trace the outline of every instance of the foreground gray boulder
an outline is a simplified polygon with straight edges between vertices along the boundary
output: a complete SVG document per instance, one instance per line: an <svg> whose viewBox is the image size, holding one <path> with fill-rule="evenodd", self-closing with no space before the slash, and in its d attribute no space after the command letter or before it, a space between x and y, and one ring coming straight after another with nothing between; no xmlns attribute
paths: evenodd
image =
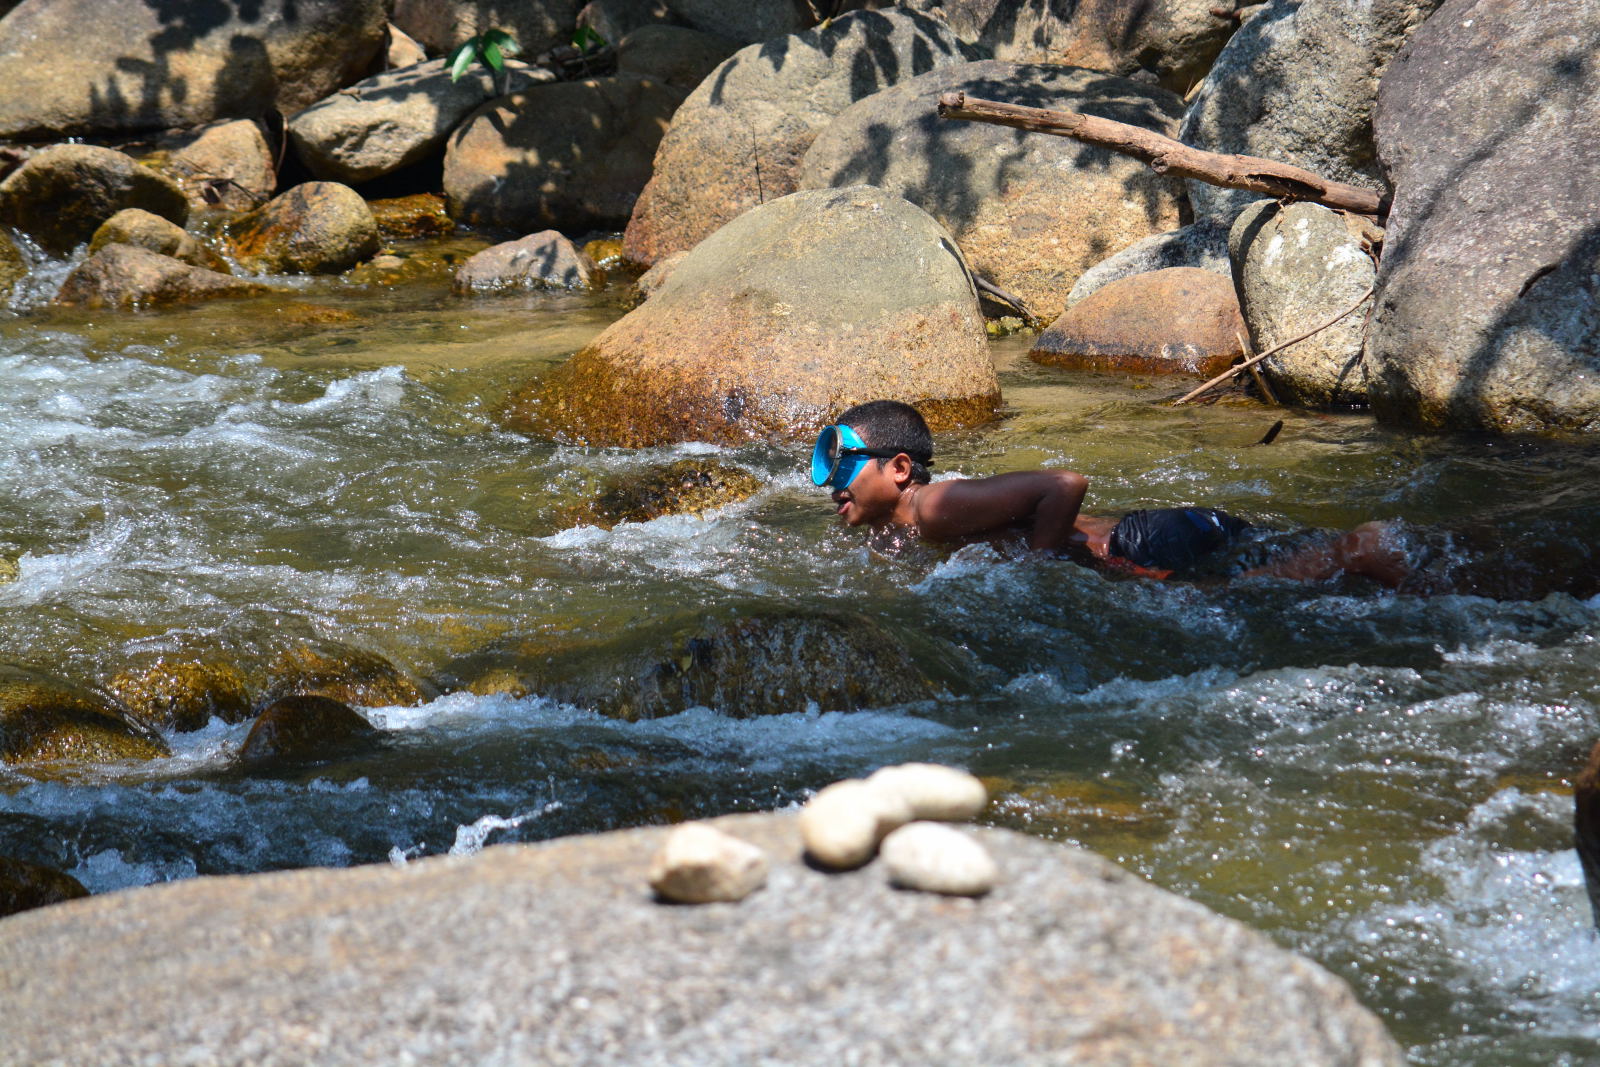
<svg viewBox="0 0 1600 1067"><path fill-rule="evenodd" d="M1375 190L1386 188L1374 150L1372 119L1380 76L1411 31L1441 3L1433 0L1270 0L1265 9L1247 20L1217 58L1186 115L1180 140L1208 151L1252 155L1300 166L1324 177ZM1189 192L1196 219L1217 218L1228 222L1258 194L1190 181Z"/></svg>
<svg viewBox="0 0 1600 1067"><path fill-rule="evenodd" d="M1371 289L1376 275L1375 242L1382 232L1362 218L1303 201L1283 206L1263 199L1244 209L1230 233L1230 249L1239 302L1256 351L1263 352L1327 324ZM1354 312L1261 362L1262 371L1278 394L1289 403L1317 407L1363 406L1368 401L1367 372L1362 351L1372 300L1370 295Z"/></svg>
<svg viewBox="0 0 1600 1067"><path fill-rule="evenodd" d="M376 75L328 97L290 118L287 131L300 157L317 178L351 184L370 181L442 152L449 134L467 114L498 94L493 76L479 64L454 82L443 58ZM506 63L505 91L518 92L540 82L555 80L551 72L512 60Z"/></svg>
<svg viewBox="0 0 1600 1067"><path fill-rule="evenodd" d="M1515 431L1600 430L1600 117L1600 77L1594 59L1594 42L1600 39L1600 1L1578 0L1509 7L1480 0L1450 0L1420 30L1384 78L1378 116L1379 147L1396 189L1368 346L1373 408L1383 418L1427 426Z"/></svg>
<svg viewBox="0 0 1600 1067"><path fill-rule="evenodd" d="M492 246L471 256L458 268L453 281L453 290L458 293L477 293L525 289L589 289L603 284L604 276L590 257L557 231L547 230L517 240Z"/></svg>
<svg viewBox="0 0 1600 1067"><path fill-rule="evenodd" d="M948 229L975 270L1024 300L1046 322L1062 312L1067 292L1079 275L1103 258L1106 247L1120 247L1178 226L1183 184L1162 177L1129 156L1070 140L987 124L941 119L935 110L940 94L954 90L1023 105L1079 111L1172 135L1182 115L1182 100L1162 89L1083 69L986 61L945 67L877 93L847 108L817 138L804 157L802 188L871 184L898 195L927 210Z"/></svg>
<svg viewBox="0 0 1600 1067"><path fill-rule="evenodd" d="M1000 867L1000 884L979 902L891 889L880 864L833 875L805 866L793 817L752 814L712 820L712 825L767 852L768 883L740 903L677 907L654 902L645 882L652 858L671 831L666 826L489 849L474 858L195 880L78 900L0 922L0 986L8 1062L273 1064L478 1063L725 1065L760 1063L1183 1064L1187 1067L1396 1067L1404 1061L1393 1041L1341 980L1241 925L1153 887L1091 853L999 830L974 831ZM148 996L150 989L183 989L182 997Z"/></svg>
<svg viewBox="0 0 1600 1067"><path fill-rule="evenodd" d="M881 12L860 11L832 20L831 25L740 50L718 67L683 101L655 156L653 177L640 195L625 234L626 258L647 267L672 252L689 249L722 225L755 206L798 190L802 158L818 134L852 102L936 68L979 58L941 23L910 12L891 8Z"/></svg>
<svg viewBox="0 0 1600 1067"><path fill-rule="evenodd" d="M936 427L985 420L999 397L972 278L948 233L922 210L877 188L859 187L798 192L744 214L696 246L645 304L623 317L567 362L513 397L505 416L509 425L563 441L639 447L688 440L730 442L806 436L848 405L883 396L917 404Z"/></svg>
<svg viewBox="0 0 1600 1067"><path fill-rule="evenodd" d="M70 134L114 134L195 126L221 119L259 116L274 107L291 114L362 76L383 44L385 0L256 0L250 3L153 3L148 0L22 0L0 22L0 138L43 139Z"/></svg>
<svg viewBox="0 0 1600 1067"><path fill-rule="evenodd" d="M138 208L181 225L187 220L189 208L184 194L176 183L115 150L88 145L70 144L54 146L36 154L0 182L0 226L9 226L30 237L47 253L63 257L79 244L89 240L100 226L123 209Z"/></svg>

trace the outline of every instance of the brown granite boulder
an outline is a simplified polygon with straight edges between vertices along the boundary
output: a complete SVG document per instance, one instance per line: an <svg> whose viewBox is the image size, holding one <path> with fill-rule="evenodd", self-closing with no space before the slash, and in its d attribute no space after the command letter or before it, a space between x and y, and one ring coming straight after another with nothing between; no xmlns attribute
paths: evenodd
<svg viewBox="0 0 1600 1067"><path fill-rule="evenodd" d="M176 259L184 263L219 273L230 273L228 266L219 255L179 225L139 208L127 208L111 217L96 230L90 240L89 251L91 255L112 244L130 245Z"/></svg>
<svg viewBox="0 0 1600 1067"><path fill-rule="evenodd" d="M617 67L619 73L630 73L690 92L742 45L729 38L688 28L663 24L652 24L635 29L617 43Z"/></svg>
<svg viewBox="0 0 1600 1067"><path fill-rule="evenodd" d="M850 404L886 396L914 403L937 428L988 419L1000 394L970 273L947 232L922 210L880 189L862 187L797 192L742 215L696 246L651 299L621 319L564 364L513 397L506 412L507 425L556 439L591 444L646 446L688 440L724 442L803 438Z"/></svg>
<svg viewBox="0 0 1600 1067"><path fill-rule="evenodd" d="M76 878L49 867L6 856L0 856L0 918L20 912L88 896L89 892Z"/></svg>
<svg viewBox="0 0 1600 1067"><path fill-rule="evenodd" d="M847 106L889 86L942 66L977 58L945 26L925 16L895 8L880 12L858 11L832 20L827 26L740 50L715 70L684 100L656 154L653 173L628 223L625 240L628 259L647 267L671 252L689 249L716 229L751 208L799 189L801 160L814 139Z"/></svg>
<svg viewBox="0 0 1600 1067"><path fill-rule="evenodd" d="M136 309L151 308L223 298L254 295L268 291L265 285L186 263L174 258L127 244L109 244L92 254L68 274L54 302L67 307Z"/></svg>
<svg viewBox="0 0 1600 1067"><path fill-rule="evenodd" d="M1178 226L1184 199L1182 183L1162 177L1129 156L1074 141L983 123L950 121L937 116L937 98L947 90L1029 106L1079 111L1171 135L1182 116L1182 100L1163 89L1093 71L1047 65L988 61L946 66L879 92L846 108L816 139L804 157L801 188L871 184L908 199L936 217L950 232L975 271L1023 299L1035 314L1047 321L1059 315L1074 280L1113 250Z"/></svg>
<svg viewBox="0 0 1600 1067"><path fill-rule="evenodd" d="M174 181L140 164L122 152L90 145L62 144L37 152L0 183L0 226L9 226L30 237L47 253L63 257L90 238L101 224L125 208L140 208L181 225L187 220L189 208L185 195Z"/></svg>
<svg viewBox="0 0 1600 1067"><path fill-rule="evenodd" d="M273 760L310 761L344 754L377 736L380 732L345 703L321 696L300 695L280 698L267 706L257 717L239 751L239 759L246 762Z"/></svg>
<svg viewBox="0 0 1600 1067"><path fill-rule="evenodd" d="M465 120L449 141L445 158L443 186L452 216L465 223L513 230L611 228L623 226L651 174L651 162L668 123L682 99L683 90L631 74L543 85L488 103Z"/></svg>
<svg viewBox="0 0 1600 1067"><path fill-rule="evenodd" d="M134 654L106 686L136 721L154 729L192 731L205 727L214 717L233 724L250 718L251 706L245 675L228 648L183 641L171 647Z"/></svg>
<svg viewBox="0 0 1600 1067"><path fill-rule="evenodd" d="M1246 331L1231 279L1196 268L1171 268L1131 276L1108 284L1064 313L1038 337L1029 355L1036 362L1067 367L1154 373L1184 373L1208 378L1220 373L1243 355L1240 339Z"/></svg>
<svg viewBox="0 0 1600 1067"><path fill-rule="evenodd" d="M141 162L156 169L175 180L188 198L192 210L249 211L264 204L272 195L277 185L276 157L260 121L240 119L221 121L190 130L167 134L157 140L155 150L140 156Z"/></svg>
<svg viewBox="0 0 1600 1067"><path fill-rule="evenodd" d="M162 758L171 753L158 735L132 720L124 710L97 693L35 671L0 664L0 763L97 762Z"/></svg>
<svg viewBox="0 0 1600 1067"><path fill-rule="evenodd" d="M453 282L454 292L465 294L527 289L583 289L596 288L604 284L605 275L587 255L562 234L554 230L546 230L514 241L498 244L470 256L458 269Z"/></svg>
<svg viewBox="0 0 1600 1067"><path fill-rule="evenodd" d="M0 138L43 139L72 134L115 134L196 126L219 119L259 116L274 108L289 115L362 76L380 51L384 33L386 0L252 0L238 3L154 2L150 0L21 0L0 23Z"/></svg>
<svg viewBox="0 0 1600 1067"><path fill-rule="evenodd" d="M248 270L264 273L331 274L341 273L375 254L379 248L376 222L362 197L347 186L330 182L309 182L296 186L233 223L226 230L227 241L236 260Z"/></svg>
<svg viewBox="0 0 1600 1067"><path fill-rule="evenodd" d="M394 705L413 706L422 704L437 695L431 688L377 653L335 642L293 642L275 651L267 665L265 681L258 686L269 700L287 696L314 695L357 706L377 707Z"/></svg>

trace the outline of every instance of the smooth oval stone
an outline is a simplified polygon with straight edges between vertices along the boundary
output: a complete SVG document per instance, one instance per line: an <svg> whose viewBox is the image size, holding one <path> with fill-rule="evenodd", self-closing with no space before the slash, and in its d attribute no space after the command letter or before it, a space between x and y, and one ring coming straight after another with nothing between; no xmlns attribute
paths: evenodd
<svg viewBox="0 0 1600 1067"><path fill-rule="evenodd" d="M884 839L881 848L890 883L902 888L960 896L980 896L991 890L998 881L998 868L983 845L969 835L942 823L914 822L895 830Z"/></svg>
<svg viewBox="0 0 1600 1067"><path fill-rule="evenodd" d="M768 865L765 853L759 848L703 823L688 823L675 828L652 860L649 875L649 884L665 900L681 903L735 902L741 900L766 883Z"/></svg>
<svg viewBox="0 0 1600 1067"><path fill-rule="evenodd" d="M861 780L849 779L828 785L809 800L799 815L799 826L806 851L814 860L827 867L846 869L862 866L872 858L884 837L910 820L910 809L898 794Z"/></svg>
<svg viewBox="0 0 1600 1067"><path fill-rule="evenodd" d="M913 820L966 821L975 817L988 803L987 789L978 778L958 768L926 763L908 763L880 769L867 779L868 783L895 793L905 801Z"/></svg>

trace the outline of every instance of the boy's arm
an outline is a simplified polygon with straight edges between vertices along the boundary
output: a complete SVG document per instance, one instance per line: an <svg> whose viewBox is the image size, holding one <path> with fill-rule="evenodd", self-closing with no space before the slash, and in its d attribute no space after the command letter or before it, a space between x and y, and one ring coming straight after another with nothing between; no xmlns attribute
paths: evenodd
<svg viewBox="0 0 1600 1067"><path fill-rule="evenodd" d="M1067 470L1046 470L1003 474L983 479L955 480L927 485L920 490L916 505L916 518L921 535L936 540L951 540L997 532L1022 524L1029 528L1029 546L1036 550L1061 550L1069 547L1088 483L1083 475Z"/></svg>

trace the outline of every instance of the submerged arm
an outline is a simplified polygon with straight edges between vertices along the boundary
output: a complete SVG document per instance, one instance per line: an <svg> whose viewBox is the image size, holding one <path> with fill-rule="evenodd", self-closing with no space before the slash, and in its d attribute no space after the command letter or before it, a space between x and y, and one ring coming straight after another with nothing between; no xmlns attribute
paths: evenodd
<svg viewBox="0 0 1600 1067"><path fill-rule="evenodd" d="M999 532L1019 525L1027 528L1031 549L1053 551L1065 549L1073 542L1076 521L1089 483L1083 475L1062 469L1002 474L984 479L946 481L923 487L916 501L916 520L922 536L937 540L953 540Z"/></svg>

